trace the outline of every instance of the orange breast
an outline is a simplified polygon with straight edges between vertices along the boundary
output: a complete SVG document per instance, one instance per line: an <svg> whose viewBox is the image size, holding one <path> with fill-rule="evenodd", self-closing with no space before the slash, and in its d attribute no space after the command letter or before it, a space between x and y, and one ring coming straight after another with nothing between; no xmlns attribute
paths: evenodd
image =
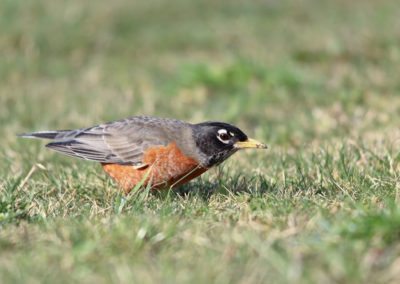
<svg viewBox="0 0 400 284"><path fill-rule="evenodd" d="M127 193L147 176L147 177L144 181L144 186L150 183L152 188L163 188L174 187L185 183L207 171L207 168L200 167L197 161L192 158L185 156L179 149L175 143L172 143L166 146L160 146L147 149L143 157L143 162L149 166L145 168L136 169L132 166L127 165L109 164L102 164L103 168L124 190ZM148 175L146 174L150 171Z"/></svg>

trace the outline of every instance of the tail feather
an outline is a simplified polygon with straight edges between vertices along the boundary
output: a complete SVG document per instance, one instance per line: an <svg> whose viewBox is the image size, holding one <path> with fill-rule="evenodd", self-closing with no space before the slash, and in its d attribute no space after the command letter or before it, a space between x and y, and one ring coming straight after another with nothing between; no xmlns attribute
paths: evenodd
<svg viewBox="0 0 400 284"><path fill-rule="evenodd" d="M68 132L70 132L70 130L61 130L59 131L42 131L27 133L18 134L17 136L24 138L33 138L50 139L55 139L61 134Z"/></svg>

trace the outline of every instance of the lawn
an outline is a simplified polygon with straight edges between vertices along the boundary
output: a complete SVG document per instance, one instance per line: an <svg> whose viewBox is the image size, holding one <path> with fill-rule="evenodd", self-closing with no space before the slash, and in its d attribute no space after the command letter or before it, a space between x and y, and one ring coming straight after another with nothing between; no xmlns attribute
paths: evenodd
<svg viewBox="0 0 400 284"><path fill-rule="evenodd" d="M371 1L311 1L178 0L122 1L0 0L0 239L0 283L377 283L400 283L400 10L397 0ZM178 190L156 192L136 191L125 197L103 172L98 164L64 157L45 148L43 141L17 139L16 134L33 130L78 128L139 114L178 118L192 122L218 120L236 124L251 136L269 144L268 151L251 150L240 152L223 164Z"/></svg>

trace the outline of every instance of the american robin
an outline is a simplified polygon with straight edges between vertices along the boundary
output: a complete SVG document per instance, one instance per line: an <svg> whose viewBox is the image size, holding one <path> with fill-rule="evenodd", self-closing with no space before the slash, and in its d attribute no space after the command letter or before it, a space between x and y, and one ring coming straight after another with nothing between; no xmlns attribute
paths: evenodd
<svg viewBox="0 0 400 284"><path fill-rule="evenodd" d="M74 130L44 131L21 134L20 136L30 138L41 138L54 140L45 146L66 155L93 161L100 162L105 172L113 178L127 194L136 184L141 183L145 186L150 183L151 188L159 189L178 186L187 182L200 175L212 167L221 163L240 149L247 148L268 148L265 144L249 138L238 128L227 123L219 122L207 122L192 124L180 120L143 116L136 116L125 119L91 127Z"/></svg>

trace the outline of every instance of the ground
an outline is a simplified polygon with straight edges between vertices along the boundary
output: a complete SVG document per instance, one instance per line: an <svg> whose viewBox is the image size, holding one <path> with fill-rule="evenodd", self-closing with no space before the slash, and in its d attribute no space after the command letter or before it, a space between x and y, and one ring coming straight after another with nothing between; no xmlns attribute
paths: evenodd
<svg viewBox="0 0 400 284"><path fill-rule="evenodd" d="M183 1L121 1L0 0L0 7L0 231L0 277L2 283L133 283L400 283L400 11L397 0L371 1L243 1ZM150 192L144 188L124 197L95 163L68 158L45 149L43 141L17 139L16 134L27 131L84 127L137 114L172 117L194 122L219 119L237 125L253 137L266 142L270 149L242 152L178 191Z"/></svg>

